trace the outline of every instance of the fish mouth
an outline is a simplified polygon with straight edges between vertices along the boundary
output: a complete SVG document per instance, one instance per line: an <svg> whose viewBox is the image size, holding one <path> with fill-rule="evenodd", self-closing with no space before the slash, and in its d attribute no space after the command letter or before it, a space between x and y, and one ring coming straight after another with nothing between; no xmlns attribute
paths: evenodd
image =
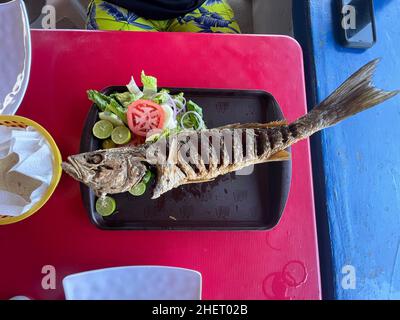
<svg viewBox="0 0 400 320"><path fill-rule="evenodd" d="M81 181L82 179L82 175L76 162L70 157L68 157L67 161L62 163L61 165L63 170L72 177L77 180Z"/></svg>

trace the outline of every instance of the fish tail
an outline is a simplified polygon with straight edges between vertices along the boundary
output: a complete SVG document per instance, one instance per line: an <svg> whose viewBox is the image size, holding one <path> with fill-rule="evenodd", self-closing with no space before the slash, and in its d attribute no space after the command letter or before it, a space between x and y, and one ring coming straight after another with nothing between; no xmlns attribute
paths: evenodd
<svg viewBox="0 0 400 320"><path fill-rule="evenodd" d="M355 73L349 78L327 98L310 112L293 123L289 127L298 132L298 140L305 138L322 129L332 126L345 119L381 103L397 95L400 91L386 91L376 88L372 83L372 79L378 63L380 59L375 59L367 64Z"/></svg>

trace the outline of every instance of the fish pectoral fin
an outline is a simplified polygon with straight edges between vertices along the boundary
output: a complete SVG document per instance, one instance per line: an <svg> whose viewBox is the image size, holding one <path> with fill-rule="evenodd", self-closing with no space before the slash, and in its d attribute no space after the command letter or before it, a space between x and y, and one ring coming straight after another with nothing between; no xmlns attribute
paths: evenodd
<svg viewBox="0 0 400 320"><path fill-rule="evenodd" d="M152 199L156 199L166 192L179 186L185 184L186 176L177 166L173 165L158 165L157 168L157 182L155 187L153 191L153 195Z"/></svg>
<svg viewBox="0 0 400 320"><path fill-rule="evenodd" d="M273 155L272 156L268 158L266 162L283 161L285 161L290 160L291 156L292 155L288 152L284 150L279 152L278 152Z"/></svg>
<svg viewBox="0 0 400 320"><path fill-rule="evenodd" d="M215 180L215 178L211 178L213 179L204 179L194 180L188 181L184 183L183 184L183 185L192 184L202 183L207 182L211 182Z"/></svg>

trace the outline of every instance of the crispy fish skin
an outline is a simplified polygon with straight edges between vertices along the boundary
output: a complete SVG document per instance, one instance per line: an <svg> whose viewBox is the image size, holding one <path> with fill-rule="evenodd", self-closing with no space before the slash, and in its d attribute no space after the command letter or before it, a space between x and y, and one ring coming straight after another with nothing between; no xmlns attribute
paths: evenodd
<svg viewBox="0 0 400 320"><path fill-rule="evenodd" d="M160 140L154 144L137 147L127 147L108 150L101 150L69 157L67 162L63 163L63 169L75 179L88 185L99 195L125 192L140 182L146 170L146 164L155 166L157 170L157 183L154 190L153 199L158 198L167 191L185 184L210 181L221 175L242 169L250 165L273 161L288 160L289 154L284 150L299 141L307 138L316 132L331 126L347 118L395 96L399 91L384 91L372 86L372 78L379 60L374 60L363 67L347 80L326 99L307 114L290 124L283 122L275 122L268 124L251 123L247 124L234 124L219 128L200 131L189 131ZM149 150L155 148L158 157L162 152L165 161L156 161L154 157L149 157Z"/></svg>
<svg viewBox="0 0 400 320"><path fill-rule="evenodd" d="M144 164L145 158L145 150L141 148L122 147L117 149L101 150L76 155L68 157L68 161L62 163L63 170L76 180L85 184L92 189L93 189L97 196L104 196L107 194L114 194L129 191L132 186L138 184L146 173L148 167Z"/></svg>
<svg viewBox="0 0 400 320"><path fill-rule="evenodd" d="M169 139L169 147L166 162L161 164L156 164L158 181L154 190L153 198L157 198L164 193L181 185L187 184L200 183L213 180L219 176L242 169L250 165L273 161L289 160L290 154L284 150L274 152L271 145L269 133L272 132L270 127L266 127L254 129L253 127L239 127L235 126L231 128L215 129L208 130L187 132L186 136L188 141L185 145L185 149L179 149L179 136L174 136ZM198 145L197 141L201 141L201 149L194 145L192 149L192 153L185 156L189 143ZM245 139L246 143L242 143Z"/></svg>

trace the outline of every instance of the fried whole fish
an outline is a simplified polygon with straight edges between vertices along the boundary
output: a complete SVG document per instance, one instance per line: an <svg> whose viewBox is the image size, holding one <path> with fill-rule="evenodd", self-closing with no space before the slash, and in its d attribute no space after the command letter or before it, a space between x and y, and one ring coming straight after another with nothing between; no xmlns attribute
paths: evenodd
<svg viewBox="0 0 400 320"><path fill-rule="evenodd" d="M307 114L290 124L283 121L266 124L251 123L247 124L234 124L219 128L199 131L186 131L160 140L155 143L142 145L137 147L131 146L85 153L68 157L68 161L62 164L63 170L74 178L90 187L98 196L126 192L139 183L145 174L149 166L154 166L157 171L157 181L153 195L153 199L157 198L169 190L186 184L210 181L221 175L242 169L250 165L274 161L287 160L290 156L285 150L295 143L362 111L370 108L396 95L400 91L384 91L372 86L372 79L378 60L374 60L363 67L347 80L327 98Z"/></svg>

